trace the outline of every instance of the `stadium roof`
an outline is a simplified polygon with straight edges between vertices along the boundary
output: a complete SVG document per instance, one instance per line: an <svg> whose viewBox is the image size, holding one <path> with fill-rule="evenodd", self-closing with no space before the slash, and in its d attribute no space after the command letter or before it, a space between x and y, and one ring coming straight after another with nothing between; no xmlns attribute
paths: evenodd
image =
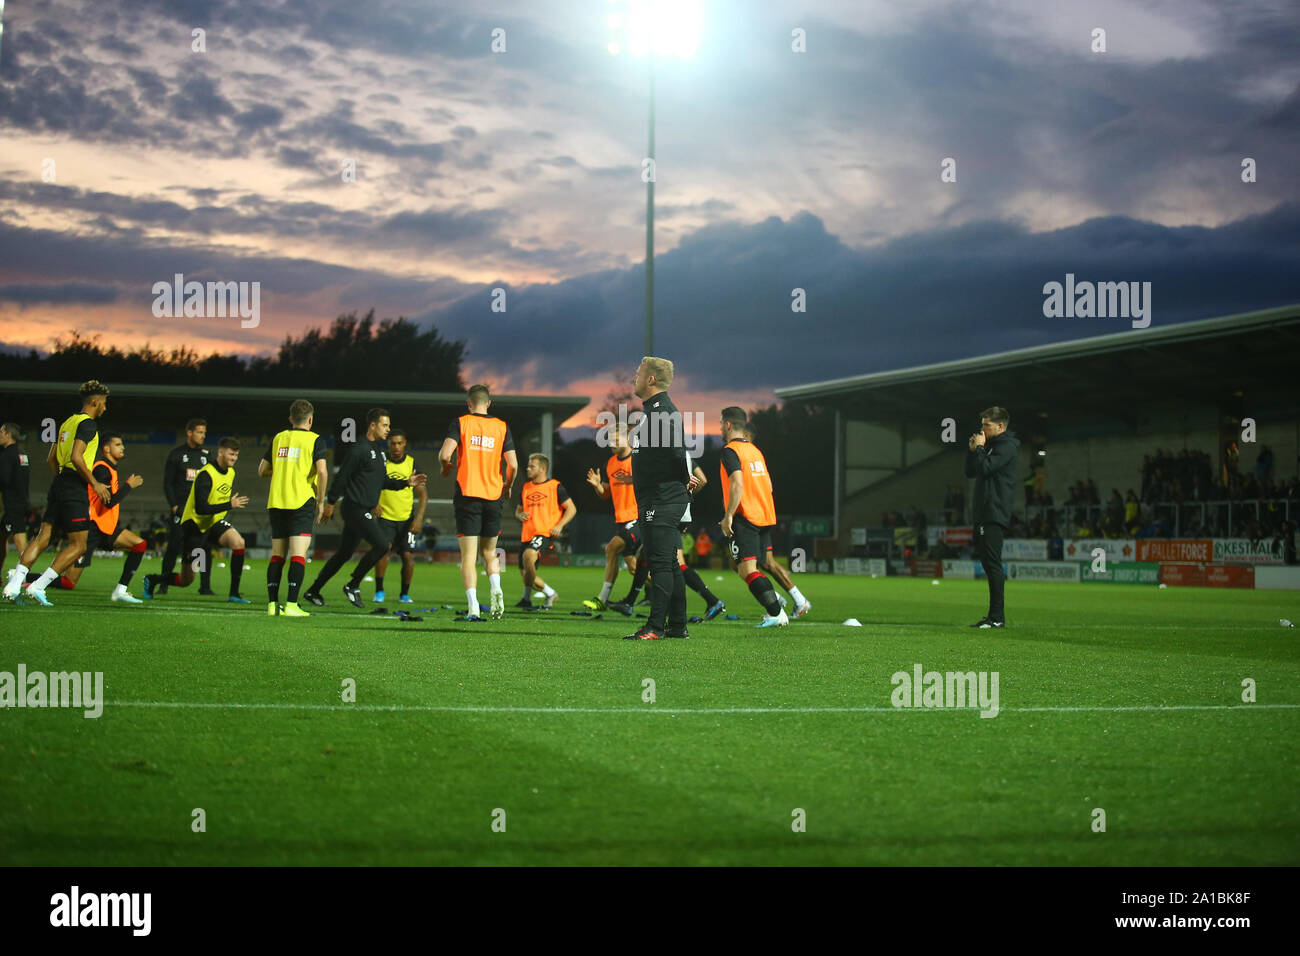
<svg viewBox="0 0 1300 956"><path fill-rule="evenodd" d="M775 389L781 399L817 402L871 420L932 418L936 410L973 413L992 404L1034 412L1067 420L1099 414L1135 422L1143 406L1154 401L1199 403L1248 396L1262 408L1281 408L1294 418L1296 411L1297 348L1300 344L1300 304L1286 307L1143 330L1133 330L983 356Z"/></svg>
<svg viewBox="0 0 1300 956"><path fill-rule="evenodd" d="M125 397L182 401L189 399L229 401L288 403L305 396L315 404L350 404L365 407L378 405L443 407L463 405L467 396L462 392L384 391L301 388L267 388L251 386L223 386L156 384L109 384L111 391L110 397ZM497 406L535 409L555 412L560 422L590 404L590 398L578 396L529 395L492 395L492 403ZM76 397L81 382L1 381L0 394L56 394Z"/></svg>
<svg viewBox="0 0 1300 956"><path fill-rule="evenodd" d="M369 407L388 407L395 426L403 428L414 443L440 440L450 420L466 411L464 392L395 391L158 384L123 384L111 381L107 428L150 431L150 441L178 433L189 417L207 418L212 435L262 435L286 420L290 402L305 397L314 404L318 432L329 433L346 418L360 419ZM551 454L553 430L591 403L583 396L528 395L493 395L492 410L507 420L518 441L533 433L538 437L540 451ZM21 381L0 381L4 419L31 426L48 418L59 420L78 407L79 382Z"/></svg>

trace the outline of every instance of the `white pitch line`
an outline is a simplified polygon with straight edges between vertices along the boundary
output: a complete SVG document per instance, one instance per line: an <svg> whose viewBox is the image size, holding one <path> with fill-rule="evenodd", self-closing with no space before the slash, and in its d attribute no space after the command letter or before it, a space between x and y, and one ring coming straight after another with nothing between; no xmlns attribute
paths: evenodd
<svg viewBox="0 0 1300 956"><path fill-rule="evenodd" d="M525 707L458 705L394 705L147 701L117 701L106 703L106 707L129 707L163 709L227 709L313 711L343 711L439 713L614 714L704 715L741 714L889 713L910 711L975 710L979 708L901 708L878 706L840 707L803 707L668 708L664 707L620 708L584 707ZM1041 707L1001 707L999 713L1156 712L1232 710L1300 709L1300 703L1258 703L1254 704L1152 705L1100 705Z"/></svg>

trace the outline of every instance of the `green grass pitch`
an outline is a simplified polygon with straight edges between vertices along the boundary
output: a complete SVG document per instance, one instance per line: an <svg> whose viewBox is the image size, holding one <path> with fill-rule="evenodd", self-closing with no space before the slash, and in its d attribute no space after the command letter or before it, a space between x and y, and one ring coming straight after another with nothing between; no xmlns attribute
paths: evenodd
<svg viewBox="0 0 1300 956"><path fill-rule="evenodd" d="M0 709L0 860L9 865L407 864L510 865L808 864L857 865L1267 865L1300 863L1300 648L1278 618L1300 618L1296 594L1126 585L1009 584L1009 629L997 633L966 628L984 611L984 583L797 575L815 610L786 629L754 630L758 609L737 577L705 577L742 621L692 625L691 641L623 642L631 623L615 613L598 620L570 615L599 586L598 569L545 569L561 600L548 612L509 611L502 622L455 623L463 594L452 565L419 566L413 608L456 603L410 624L348 608L334 580L311 620L267 619L263 602L239 609L183 589L136 608L107 603L120 564L100 559L74 592L49 591L56 608L0 606L0 671L103 671L107 704L98 720L67 709ZM891 674L918 664L926 670L999 672L999 715L988 720L971 709L894 709ZM263 600L263 561L246 573L244 593ZM508 605L520 597L514 568L505 575ZM356 703L340 699L345 678L356 683ZM1255 681L1257 702L1243 704L1243 681ZM193 809L205 811L206 831L192 830ZM1105 832L1093 832L1096 808L1105 810ZM654 680L655 702L643 701L646 678ZM690 593L690 614L702 614L702 600Z"/></svg>

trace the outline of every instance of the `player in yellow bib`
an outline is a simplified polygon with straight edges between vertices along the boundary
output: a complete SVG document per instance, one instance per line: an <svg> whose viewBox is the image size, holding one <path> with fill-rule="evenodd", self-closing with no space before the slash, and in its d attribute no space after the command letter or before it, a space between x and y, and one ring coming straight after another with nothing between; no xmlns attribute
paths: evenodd
<svg viewBox="0 0 1300 956"><path fill-rule="evenodd" d="M399 557L402 563L399 603L413 603L409 593L413 577L416 538L422 529L428 500L427 485L421 484L396 490L385 488L380 493L378 518L391 542L388 552L377 563L374 569L375 583L375 603L383 603L385 599L384 579L390 554ZM407 437L403 429L391 429L388 435L388 456L385 464L387 478L407 481L416 470L414 458L407 453Z"/></svg>
<svg viewBox="0 0 1300 956"><path fill-rule="evenodd" d="M200 468L191 487L183 510L180 530L184 537L182 570L169 584L185 588L194 580L196 569L200 577L199 595L212 595L211 578L213 550L218 547L231 549L231 580L228 602L238 604L251 603L240 595L239 588L245 557L245 540L226 517L230 510L245 508L248 496L234 494L235 468L240 448L239 440L227 436L219 442L215 460ZM144 580L143 597L151 600L162 575L148 575Z"/></svg>
<svg viewBox="0 0 1300 956"><path fill-rule="evenodd" d="M39 605L52 606L45 594L45 587L68 572L85 551L90 527L89 491L106 504L113 493L90 472L97 457L100 439L96 422L106 411L109 388L93 379L80 386L82 409L63 422L46 459L53 479L38 536L23 551L2 592L5 600L16 601L21 593ZM23 587L30 567L50 543L55 524L67 535L68 542L44 572L34 581Z"/></svg>
<svg viewBox="0 0 1300 956"><path fill-rule="evenodd" d="M259 477L272 479L267 504L272 536L272 553L267 572L268 616L309 617L310 613L299 608L298 598L305 575L306 554L311 541L313 525L321 520L324 513L328 478L327 449L323 438L313 431L314 409L310 402L300 398L291 404L289 412L290 428L275 435L258 468ZM286 563L288 568L287 600L281 602L281 589Z"/></svg>

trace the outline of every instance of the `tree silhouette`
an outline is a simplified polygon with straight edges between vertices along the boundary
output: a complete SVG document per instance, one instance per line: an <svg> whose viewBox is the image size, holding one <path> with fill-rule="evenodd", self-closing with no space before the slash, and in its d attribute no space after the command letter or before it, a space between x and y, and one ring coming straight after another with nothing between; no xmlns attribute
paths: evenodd
<svg viewBox="0 0 1300 956"><path fill-rule="evenodd" d="M146 344L125 352L117 346L102 346L98 336L86 337L75 331L55 341L55 348L45 357L31 349L25 354L0 353L0 377L21 380L79 381L93 377L111 383L228 385L437 391L458 392L466 389L460 373L467 343L443 339L434 326L424 330L402 317L376 322L373 308L359 320L355 312L337 317L327 330L311 328L297 337L288 334L275 356L246 357L213 353L205 357L186 345L165 351Z"/></svg>

